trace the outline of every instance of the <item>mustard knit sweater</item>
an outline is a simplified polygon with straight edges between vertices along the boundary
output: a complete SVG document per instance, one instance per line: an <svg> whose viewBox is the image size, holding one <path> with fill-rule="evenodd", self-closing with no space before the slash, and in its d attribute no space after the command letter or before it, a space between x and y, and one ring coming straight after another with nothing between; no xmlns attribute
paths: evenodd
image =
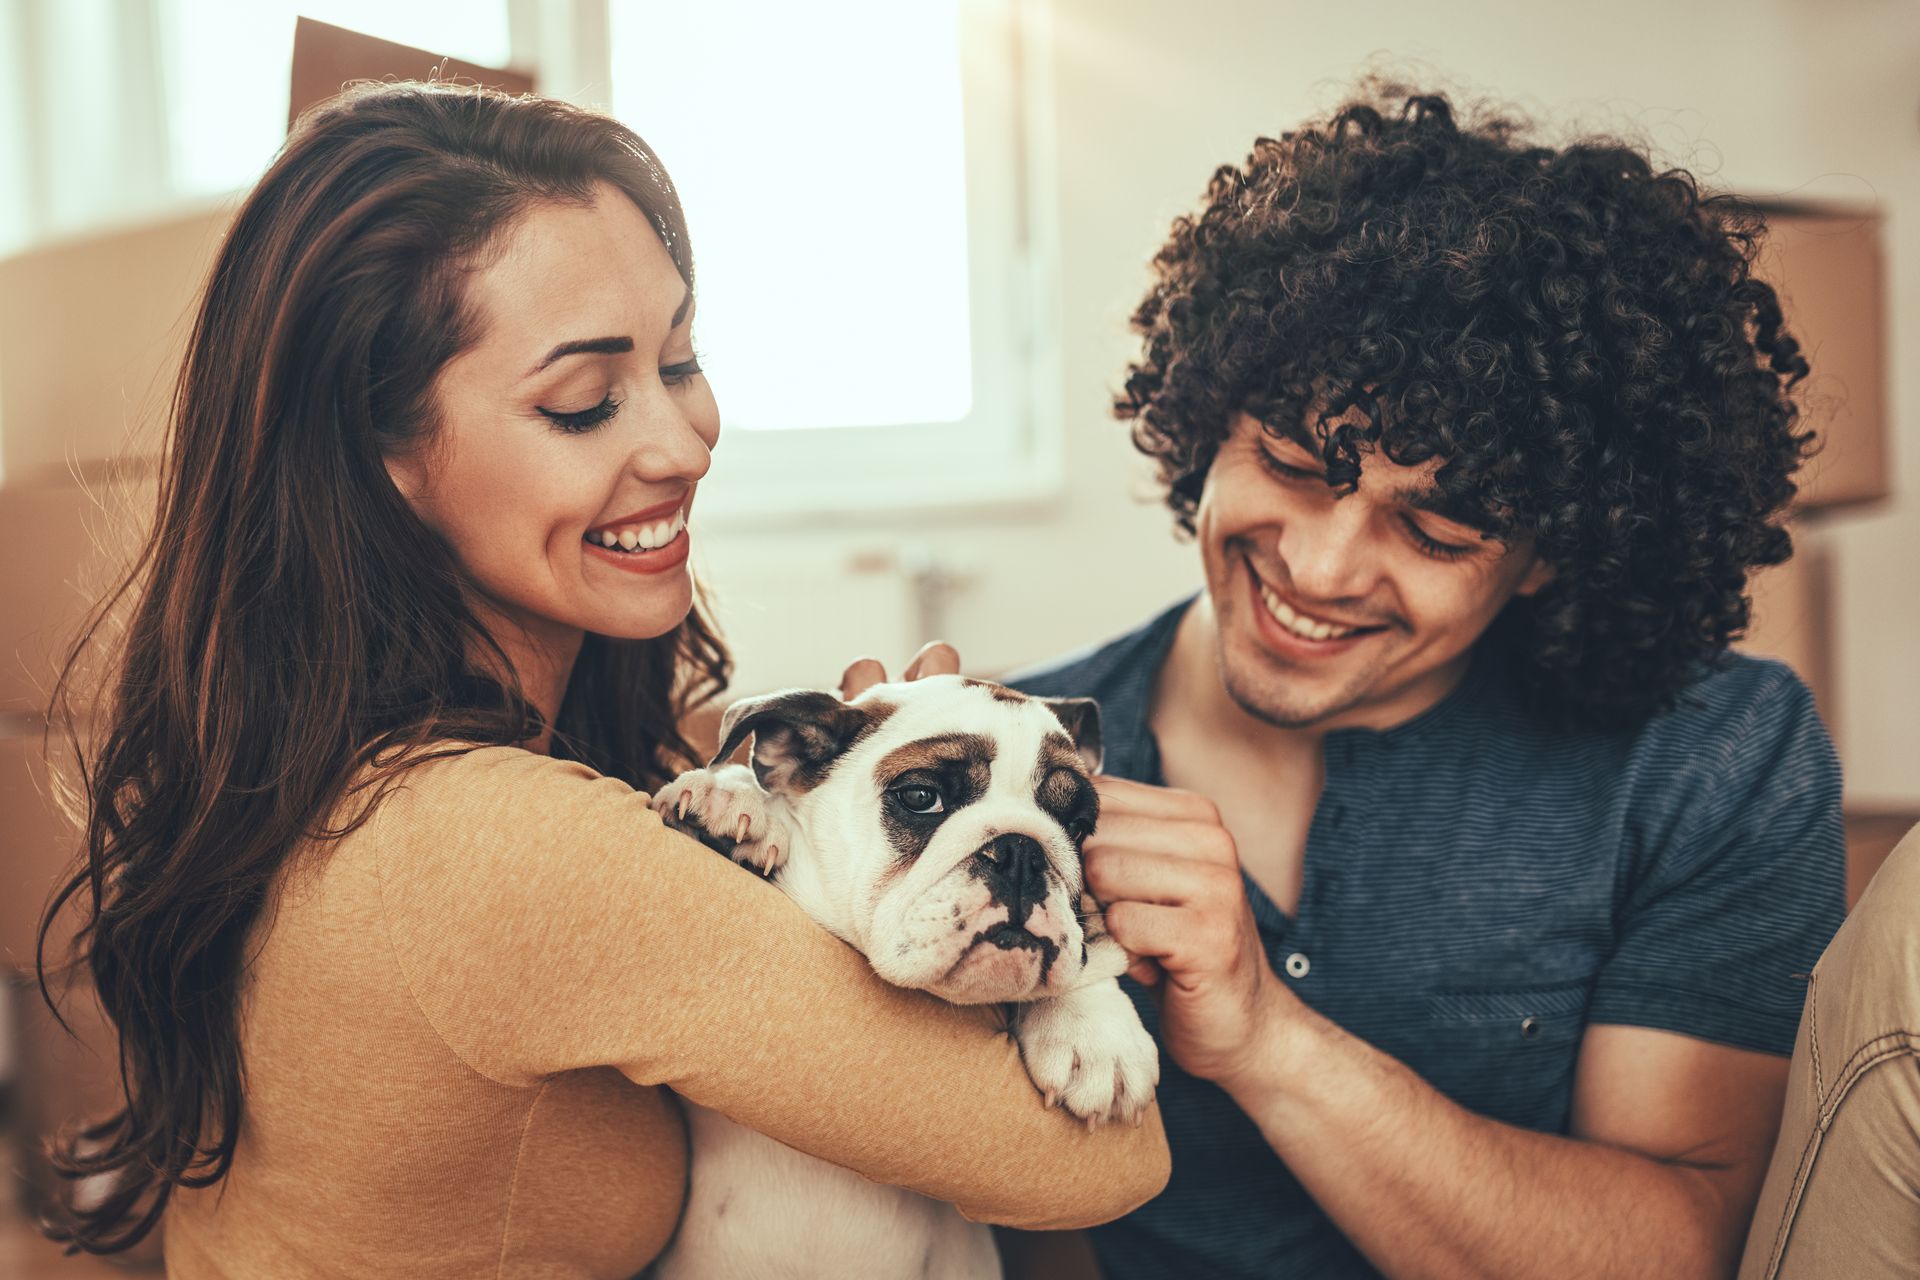
<svg viewBox="0 0 1920 1280"><path fill-rule="evenodd" d="M582 766L515 749L487 748L415 768L356 833L291 859L255 937L240 1004L246 1114L231 1174L210 1190L178 1193L166 1218L166 1257L171 1277L629 1277L668 1243L681 1208L689 1153L675 1093L862 1175L956 1203L969 1218L1038 1229L1104 1222L1141 1204L1164 1186L1170 1162L1158 1111L1141 1127L1086 1128L1044 1105L989 1009L961 1009L879 981L863 957L818 927L773 886L661 825L644 795Z"/></svg>

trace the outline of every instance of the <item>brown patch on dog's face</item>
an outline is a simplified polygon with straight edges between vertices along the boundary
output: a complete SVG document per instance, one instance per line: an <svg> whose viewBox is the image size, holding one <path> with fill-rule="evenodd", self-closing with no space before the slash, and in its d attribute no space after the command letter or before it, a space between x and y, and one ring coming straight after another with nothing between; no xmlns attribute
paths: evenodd
<svg viewBox="0 0 1920 1280"><path fill-rule="evenodd" d="M881 793L882 827L897 856L888 876L901 872L922 854L941 825L953 814L987 792L996 746L990 737L975 733L949 733L909 742L889 752L874 766L874 779Z"/></svg>
<svg viewBox="0 0 1920 1280"><path fill-rule="evenodd" d="M1043 742L1035 773L1035 798L1037 804L1060 824L1077 848L1092 831L1098 817L1098 797L1089 777L1081 752L1064 734L1048 736Z"/></svg>
<svg viewBox="0 0 1920 1280"><path fill-rule="evenodd" d="M737 702L727 710L721 725L722 743L712 762L724 760L751 734L754 739L752 766L763 788L794 795L807 793L822 783L842 756L885 723L897 708L880 700L848 704L832 694L813 690L798 690Z"/></svg>
<svg viewBox="0 0 1920 1280"><path fill-rule="evenodd" d="M1012 703L1022 703L1032 700L1026 694L995 682L972 678L963 677L960 682L963 687L982 689L997 701Z"/></svg>

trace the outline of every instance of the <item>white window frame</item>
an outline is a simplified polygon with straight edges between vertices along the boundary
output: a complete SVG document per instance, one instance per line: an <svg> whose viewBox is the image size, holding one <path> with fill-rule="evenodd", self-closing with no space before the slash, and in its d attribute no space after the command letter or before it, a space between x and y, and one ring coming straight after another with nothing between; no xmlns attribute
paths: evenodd
<svg viewBox="0 0 1920 1280"><path fill-rule="evenodd" d="M724 434L714 463L716 483L703 488L699 508L708 527L748 529L819 526L1041 508L1065 490L1064 435L1053 188L1050 6L1046 0L959 0L966 172L972 401L967 417L957 422L770 430L735 429ZM508 0L514 67L533 73L541 92L605 110L611 95L609 4L660 0ZM717 386L724 423L726 388ZM698 252L699 227L690 228Z"/></svg>

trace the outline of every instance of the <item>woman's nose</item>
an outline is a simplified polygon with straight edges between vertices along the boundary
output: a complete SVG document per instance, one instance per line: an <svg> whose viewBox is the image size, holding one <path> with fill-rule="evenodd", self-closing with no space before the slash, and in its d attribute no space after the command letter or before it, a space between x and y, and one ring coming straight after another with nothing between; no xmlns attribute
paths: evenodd
<svg viewBox="0 0 1920 1280"><path fill-rule="evenodd" d="M636 478L651 482L674 480L697 481L704 477L711 465L712 430L703 432L686 411L670 394L654 397L641 430L635 435L628 466Z"/></svg>

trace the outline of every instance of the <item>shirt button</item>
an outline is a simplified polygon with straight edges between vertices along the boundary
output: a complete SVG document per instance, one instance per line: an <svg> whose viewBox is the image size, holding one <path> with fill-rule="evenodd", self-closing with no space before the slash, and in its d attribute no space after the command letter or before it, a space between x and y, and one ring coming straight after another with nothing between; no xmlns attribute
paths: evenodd
<svg viewBox="0 0 1920 1280"><path fill-rule="evenodd" d="M1305 977L1310 972L1310 960L1304 953L1296 952L1289 955L1285 961L1285 969L1288 975L1296 979Z"/></svg>
<svg viewBox="0 0 1920 1280"><path fill-rule="evenodd" d="M1539 1028L1539 1020L1533 1016L1527 1016L1522 1019L1519 1025L1520 1036L1526 1039L1532 1039L1537 1035Z"/></svg>

